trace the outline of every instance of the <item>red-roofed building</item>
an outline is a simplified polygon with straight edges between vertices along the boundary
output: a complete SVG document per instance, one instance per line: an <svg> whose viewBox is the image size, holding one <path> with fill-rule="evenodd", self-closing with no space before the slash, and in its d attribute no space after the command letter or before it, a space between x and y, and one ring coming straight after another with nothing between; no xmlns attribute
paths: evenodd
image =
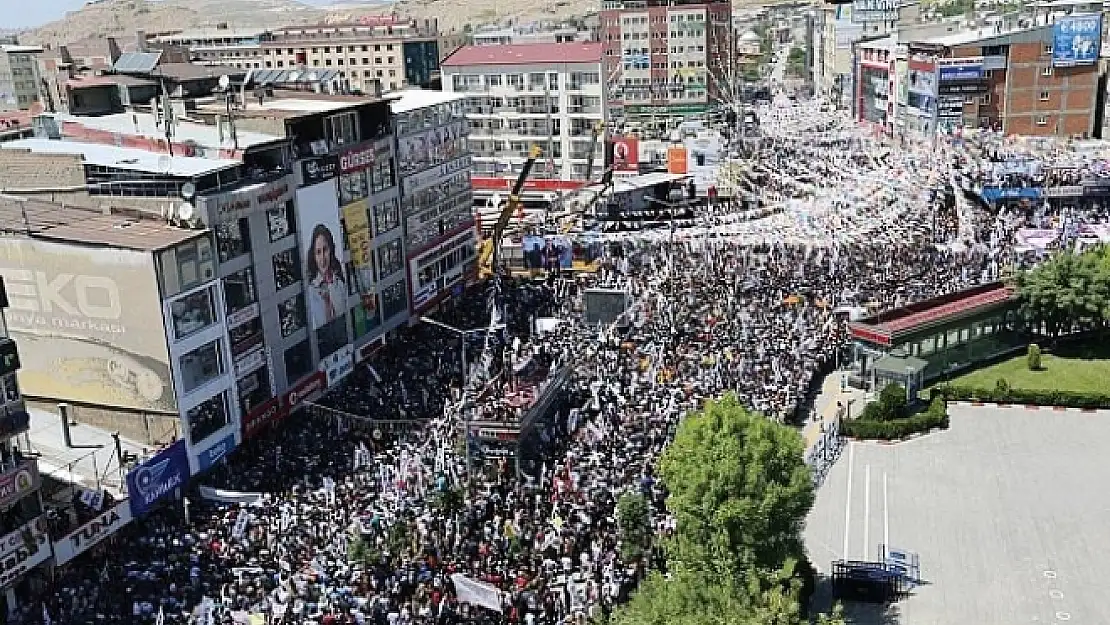
<svg viewBox="0 0 1110 625"><path fill-rule="evenodd" d="M565 42L485 46L465 46L447 57L441 64L444 90L467 95L468 145L473 157L473 176L477 179L488 179L495 187L500 179L515 179L527 159L531 145L539 146L543 153L531 173L530 180L583 181L599 179L604 168L603 136L594 141L592 133L607 120L606 87L602 75L602 43Z"/></svg>
<svg viewBox="0 0 1110 625"><path fill-rule="evenodd" d="M854 341L856 363L864 380L869 382L877 375L883 377L883 369L891 366L885 357L920 359L926 363L923 379L927 381L1022 347L1027 343L1018 309L1018 297L1014 287L997 282L919 302L849 323L849 331Z"/></svg>

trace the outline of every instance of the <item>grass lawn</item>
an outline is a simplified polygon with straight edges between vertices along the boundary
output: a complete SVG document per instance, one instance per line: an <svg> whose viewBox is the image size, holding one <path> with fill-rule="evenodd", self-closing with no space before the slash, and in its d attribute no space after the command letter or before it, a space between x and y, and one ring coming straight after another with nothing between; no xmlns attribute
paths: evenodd
<svg viewBox="0 0 1110 625"><path fill-rule="evenodd" d="M1061 390L1087 392L1107 392L1110 388L1110 347L1101 346L1091 349L1075 349L1059 350L1055 353L1042 352L1042 369L1033 372L1027 367L1025 351L1014 357L967 373L952 380L954 384L994 388L999 378L1004 378L1014 389L1049 390Z"/></svg>

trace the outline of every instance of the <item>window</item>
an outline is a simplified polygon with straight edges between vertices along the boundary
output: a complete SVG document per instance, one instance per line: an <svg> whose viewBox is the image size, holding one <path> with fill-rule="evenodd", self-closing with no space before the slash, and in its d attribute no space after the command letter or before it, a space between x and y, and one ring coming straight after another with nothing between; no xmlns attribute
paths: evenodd
<svg viewBox="0 0 1110 625"><path fill-rule="evenodd" d="M294 203L292 199L286 203L284 207L277 207L267 211L267 218L270 234L270 239L272 243L296 233L296 224L294 216Z"/></svg>
<svg viewBox="0 0 1110 625"><path fill-rule="evenodd" d="M210 238L204 237L179 245L173 249L162 253L163 265L163 285L166 296L171 296L199 285L215 277L215 264L216 260L212 255L212 246Z"/></svg>
<svg viewBox="0 0 1110 625"><path fill-rule="evenodd" d="M257 297L253 272L253 268L249 267L229 275L223 281L224 288L225 310L228 315L243 309L257 301Z"/></svg>
<svg viewBox="0 0 1110 625"><path fill-rule="evenodd" d="M258 406L272 398L268 367L263 367L240 378L237 383L239 401L240 401L241 414L245 415Z"/></svg>
<svg viewBox="0 0 1110 625"><path fill-rule="evenodd" d="M1044 45L1043 52L1044 55L1052 55L1054 50L1053 45L1049 43Z"/></svg>
<svg viewBox="0 0 1110 625"><path fill-rule="evenodd" d="M313 366L310 343L307 339L285 351L284 358L287 379L291 381L298 380L313 370Z"/></svg>
<svg viewBox="0 0 1110 625"><path fill-rule="evenodd" d="M373 193L379 193L395 185L394 161L392 157L377 159L372 167Z"/></svg>
<svg viewBox="0 0 1110 625"><path fill-rule="evenodd" d="M990 104L991 100L991 95L992 94L988 93L983 95L980 98L980 104Z"/></svg>
<svg viewBox="0 0 1110 625"><path fill-rule="evenodd" d="M1052 76L1053 74L1053 68L1051 65L1043 68L1041 74L1043 76Z"/></svg>
<svg viewBox="0 0 1110 625"><path fill-rule="evenodd" d="M383 234L391 231L400 226L401 219L399 206L396 199L393 199L377 204L373 208L373 213L375 232L375 236L379 236Z"/></svg>
<svg viewBox="0 0 1110 625"><path fill-rule="evenodd" d="M1046 115L1038 115L1035 120L1036 125L1040 126L1044 126L1048 124L1048 119Z"/></svg>
<svg viewBox="0 0 1110 625"><path fill-rule="evenodd" d="M201 403L186 413L186 420L191 444L196 445L215 433L228 424L228 416L226 396L226 391Z"/></svg>
<svg viewBox="0 0 1110 625"><path fill-rule="evenodd" d="M325 135L332 145L348 145L358 143L360 139L358 120L358 116L356 112L343 112L328 117L324 119L324 129Z"/></svg>
<svg viewBox="0 0 1110 625"><path fill-rule="evenodd" d="M299 294L286 300L278 305L279 321L283 338L291 335L302 328L306 326L306 319L305 304L303 294Z"/></svg>
<svg viewBox="0 0 1110 625"><path fill-rule="evenodd" d="M1046 90L1040 92L1039 99L1041 101L1049 101L1050 97L1050 92Z"/></svg>
<svg viewBox="0 0 1110 625"><path fill-rule="evenodd" d="M191 392L220 376L223 372L223 365L219 339L199 347L188 353L181 356L179 360L179 366L183 389L186 394Z"/></svg>
<svg viewBox="0 0 1110 625"><path fill-rule="evenodd" d="M367 174L365 170L361 170L354 172L340 175L339 186L340 206L345 206L351 203L365 198L368 194Z"/></svg>
<svg viewBox="0 0 1110 625"><path fill-rule="evenodd" d="M401 250L401 240L397 239L385 245L378 249L378 260L379 276L382 281L391 275L401 270L403 266L403 256Z"/></svg>
<svg viewBox="0 0 1110 625"><path fill-rule="evenodd" d="M407 309L407 294L405 288L405 282L402 280L386 288L382 292L382 318L388 320Z"/></svg>
<svg viewBox="0 0 1110 625"><path fill-rule="evenodd" d="M175 340L180 340L197 332L213 324L216 319L215 304L211 288L206 288L171 302L170 309L173 322Z"/></svg>
<svg viewBox="0 0 1110 625"><path fill-rule="evenodd" d="M237 358L242 355L263 344L263 330L260 316L255 318L247 322L241 324L229 330L229 337L231 344L232 357Z"/></svg>
<svg viewBox="0 0 1110 625"><path fill-rule="evenodd" d="M285 288L292 285L301 279L301 269L299 263L298 255L295 247L288 250L278 253L273 256L273 267L276 290L280 291Z"/></svg>

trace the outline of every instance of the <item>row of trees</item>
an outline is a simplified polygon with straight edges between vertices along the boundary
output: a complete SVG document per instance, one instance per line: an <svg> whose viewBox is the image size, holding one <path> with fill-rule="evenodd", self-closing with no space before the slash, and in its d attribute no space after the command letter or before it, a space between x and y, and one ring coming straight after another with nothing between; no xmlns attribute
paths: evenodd
<svg viewBox="0 0 1110 625"><path fill-rule="evenodd" d="M1103 330L1110 326L1110 246L1099 246L1077 254L1072 251L1065 251L1052 256L1031 270L1018 274L1017 282L1025 316L1051 337L1075 332Z"/></svg>
<svg viewBox="0 0 1110 625"><path fill-rule="evenodd" d="M669 490L668 509L677 519L677 532L662 543L668 573L651 572L629 603L612 614L611 625L799 625L807 621L802 604L812 591L813 571L805 553L801 530L815 498L810 471L803 461L804 442L797 431L747 411L731 395L683 418L674 440L657 467ZM630 494L623 497L617 510L623 545L633 555L649 548L655 538L644 526L649 511L640 494ZM838 615L821 617L824 625L841 625L844 619Z"/></svg>

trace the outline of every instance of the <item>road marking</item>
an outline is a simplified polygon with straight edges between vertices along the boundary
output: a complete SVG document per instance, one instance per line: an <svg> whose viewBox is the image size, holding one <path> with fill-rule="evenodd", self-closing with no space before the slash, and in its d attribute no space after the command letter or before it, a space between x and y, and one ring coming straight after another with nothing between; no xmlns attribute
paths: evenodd
<svg viewBox="0 0 1110 625"><path fill-rule="evenodd" d="M884 543L885 550L890 548L889 527L889 516L888 493L888 475L884 470L882 483L883 489L883 511Z"/></svg>
<svg viewBox="0 0 1110 625"><path fill-rule="evenodd" d="M1054 589L1049 591L1049 596L1053 599L1059 600L1064 598L1064 593L1058 589Z"/></svg>
<svg viewBox="0 0 1110 625"><path fill-rule="evenodd" d="M851 495L853 478L854 446L851 440L848 444L848 468L845 509L844 526L844 535L842 555L842 559L849 560L849 545L851 506L852 499Z"/></svg>
<svg viewBox="0 0 1110 625"><path fill-rule="evenodd" d="M1057 575L1055 571L1051 570L1047 570L1043 571L1043 573L1044 578L1052 579L1056 579Z"/></svg>
<svg viewBox="0 0 1110 625"><path fill-rule="evenodd" d="M1056 612L1055 616L1057 620L1062 621L1068 621L1071 617L1070 613L1066 612Z"/></svg>
<svg viewBox="0 0 1110 625"><path fill-rule="evenodd" d="M870 509L870 489L871 477L870 466L868 463L865 467L864 517L863 532L862 560L868 560L869 544L869 531Z"/></svg>

